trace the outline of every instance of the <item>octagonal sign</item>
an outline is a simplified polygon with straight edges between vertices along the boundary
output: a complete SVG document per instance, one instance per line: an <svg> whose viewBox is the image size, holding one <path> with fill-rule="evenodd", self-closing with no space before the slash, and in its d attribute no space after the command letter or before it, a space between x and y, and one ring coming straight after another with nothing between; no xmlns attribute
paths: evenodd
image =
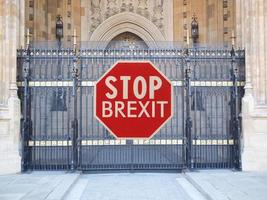
<svg viewBox="0 0 267 200"><path fill-rule="evenodd" d="M97 119L118 139L149 139L172 117L172 86L170 81L149 61L129 62L121 61L118 62L98 80L95 86L95 114Z"/></svg>

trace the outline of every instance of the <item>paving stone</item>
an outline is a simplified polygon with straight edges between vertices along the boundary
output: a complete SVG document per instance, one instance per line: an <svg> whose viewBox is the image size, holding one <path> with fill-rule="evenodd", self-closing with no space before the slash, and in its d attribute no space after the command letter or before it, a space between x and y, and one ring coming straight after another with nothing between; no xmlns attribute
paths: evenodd
<svg viewBox="0 0 267 200"><path fill-rule="evenodd" d="M75 180L79 175L79 173L68 174L64 172L55 173L47 172L39 173L41 172L36 172L28 174L19 174L14 176L10 176L0 177L0 185L3 187L0 187L0 200L4 199L13 200L11 199L30 200L58 200L62 199L65 194L70 188Z"/></svg>
<svg viewBox="0 0 267 200"><path fill-rule="evenodd" d="M211 171L201 171L197 172L187 173L187 176L192 179L197 186L195 187L200 187L212 199L219 200L217 199L240 200L267 200L267 173L262 172L262 173L235 172L228 170L223 170L221 171L217 170Z"/></svg>
<svg viewBox="0 0 267 200"><path fill-rule="evenodd" d="M185 174L167 173L121 173L99 174L85 174L81 175L78 173L71 174L62 172L58 173L44 172L42 173L36 172L28 174L22 174L6 176L0 176L0 200L59 200L61 199L70 200L137 200L202 200L206 199L211 200L267 200L267 173L253 173L235 172L228 170L217 170L211 171L206 170L198 172L190 172Z"/></svg>
<svg viewBox="0 0 267 200"><path fill-rule="evenodd" d="M173 200L189 200L191 199L185 192L179 184L176 178L180 176L179 174L159 174L147 173L129 174L108 174L86 175L83 177L88 179L87 185L80 199L83 200L95 200L99 199L104 200L130 200L134 199L147 200L160 200L164 199Z"/></svg>
<svg viewBox="0 0 267 200"><path fill-rule="evenodd" d="M22 193L18 193L14 194L9 193L7 194L0 194L0 199L3 200L19 200L26 194Z"/></svg>
<svg viewBox="0 0 267 200"><path fill-rule="evenodd" d="M64 196L73 185L75 183L79 176L79 174L75 173L73 174L68 174L64 175L63 179L59 182L53 190L46 198L46 200L59 200L63 198Z"/></svg>

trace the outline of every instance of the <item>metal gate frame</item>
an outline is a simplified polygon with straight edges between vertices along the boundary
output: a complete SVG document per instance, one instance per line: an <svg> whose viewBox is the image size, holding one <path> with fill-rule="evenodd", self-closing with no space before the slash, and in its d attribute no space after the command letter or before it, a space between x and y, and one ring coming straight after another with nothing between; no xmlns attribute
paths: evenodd
<svg viewBox="0 0 267 200"><path fill-rule="evenodd" d="M18 71L21 76L18 80L18 85L22 94L21 98L23 103L23 113L21 139L22 148L21 167L22 171L26 171L31 169L48 170L58 169L75 170L91 170L81 166L82 150L84 143L88 144L88 141L82 141L79 137L78 97L77 91L84 83L79 78L79 63L83 59L83 54L86 50L67 49L63 50L44 50L32 49L28 48L18 50ZM244 83L244 75L240 79L239 74L240 67L237 63L244 62L244 51L240 50L236 51L233 47L231 50L204 50L193 48L191 49L179 49L174 52L178 52L177 57L182 60L184 71L184 81L181 83L185 93L184 97L185 117L185 136L182 142L184 150L184 161L178 169L208 168L212 166L207 163L207 165L198 164L194 161L195 159L193 151L194 146L201 145L205 146L218 145L232 145L231 158L231 164L226 166L232 168L241 169L240 142L240 118L241 100ZM68 158L68 162L54 167L46 167L50 164L45 162L44 167L35 167L31 160L33 146L43 147L48 143L40 141L33 141L31 138L33 127L31 93L31 61L34 56L44 57L49 54L56 59L61 52L62 56L66 55L70 59L72 59L72 80L63 82L59 87L65 84L71 87L71 95L73 107L71 125L71 139L60 143L62 147L67 147L68 154L72 154ZM208 59L224 59L231 60L230 72L231 76L231 81L221 81L221 86L224 85L231 89L230 105L231 113L229 125L232 136L232 140L214 140L210 139L206 140L199 140L192 137L192 130L193 126L192 117L192 101L194 97L192 90L197 84L201 85L203 83L192 77L193 70L192 63L197 62L203 58ZM100 52L105 56L105 50L94 50L89 50L96 55ZM128 169L138 169L132 164ZM150 52L159 52L162 50L147 50ZM163 51L172 53L172 49L168 50L164 49ZM49 141L49 145L53 147L53 141ZM39 82L37 86L40 86L45 83ZM134 56L133 52L129 50L132 55L128 57ZM147 56L152 55L148 52ZM211 80L209 84L213 84ZM94 141L90 141L93 145ZM141 169L147 169L145 167ZM94 170L98 170L96 167Z"/></svg>

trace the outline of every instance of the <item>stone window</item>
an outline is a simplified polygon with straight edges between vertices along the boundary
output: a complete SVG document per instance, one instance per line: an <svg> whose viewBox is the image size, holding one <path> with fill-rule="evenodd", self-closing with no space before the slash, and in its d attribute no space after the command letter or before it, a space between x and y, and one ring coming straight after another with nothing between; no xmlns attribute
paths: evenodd
<svg viewBox="0 0 267 200"><path fill-rule="evenodd" d="M67 29L69 29L70 31L71 27L71 23L68 23L67 25Z"/></svg>
<svg viewBox="0 0 267 200"><path fill-rule="evenodd" d="M71 5L71 0L68 0L68 5Z"/></svg>
<svg viewBox="0 0 267 200"><path fill-rule="evenodd" d="M228 8L228 2L229 1L225 0L223 2L223 8Z"/></svg>
<svg viewBox="0 0 267 200"><path fill-rule="evenodd" d="M224 28L223 31L224 29L224 34L228 34L228 27L224 27Z"/></svg>
<svg viewBox="0 0 267 200"><path fill-rule="evenodd" d="M34 20L34 15L33 14L29 14L29 20L32 21Z"/></svg>
<svg viewBox="0 0 267 200"><path fill-rule="evenodd" d="M214 14L215 6L213 3L212 5L208 5L207 12L208 18L210 18L214 17Z"/></svg>
<svg viewBox="0 0 267 200"><path fill-rule="evenodd" d="M187 18L187 12L183 12L183 18Z"/></svg>
<svg viewBox="0 0 267 200"><path fill-rule="evenodd" d="M71 11L67 11L67 16L70 17L71 17Z"/></svg>
<svg viewBox="0 0 267 200"><path fill-rule="evenodd" d="M29 7L33 8L34 6L34 2L35 1L31 0L29 2Z"/></svg>
<svg viewBox="0 0 267 200"><path fill-rule="evenodd" d="M223 15L223 20L226 21L228 20L228 13L227 13Z"/></svg>
<svg viewBox="0 0 267 200"><path fill-rule="evenodd" d="M32 34L34 33L34 31L33 27L30 27L29 29L29 33Z"/></svg>
<svg viewBox="0 0 267 200"><path fill-rule="evenodd" d="M183 5L187 5L187 0L183 0Z"/></svg>

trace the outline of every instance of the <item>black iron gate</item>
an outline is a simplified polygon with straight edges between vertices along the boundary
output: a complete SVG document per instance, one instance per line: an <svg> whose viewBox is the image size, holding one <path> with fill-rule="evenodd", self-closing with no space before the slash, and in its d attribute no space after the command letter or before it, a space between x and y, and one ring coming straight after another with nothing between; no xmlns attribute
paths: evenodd
<svg viewBox="0 0 267 200"><path fill-rule="evenodd" d="M214 50L202 49L185 49L172 47L168 48L137 50L129 49L123 50L78 49L78 51L70 49L49 49L35 48L18 50L18 80L19 92L22 102L23 113L21 137L22 145L22 170L55 170L59 169L74 170L111 170L164 169L207 168L240 168L239 142L240 138L240 121L239 116L245 75L244 68L244 51L240 50L218 49ZM150 140L116 140L94 117L94 110L94 82L118 60L149 60L172 81L174 94L174 114L171 120Z"/></svg>

